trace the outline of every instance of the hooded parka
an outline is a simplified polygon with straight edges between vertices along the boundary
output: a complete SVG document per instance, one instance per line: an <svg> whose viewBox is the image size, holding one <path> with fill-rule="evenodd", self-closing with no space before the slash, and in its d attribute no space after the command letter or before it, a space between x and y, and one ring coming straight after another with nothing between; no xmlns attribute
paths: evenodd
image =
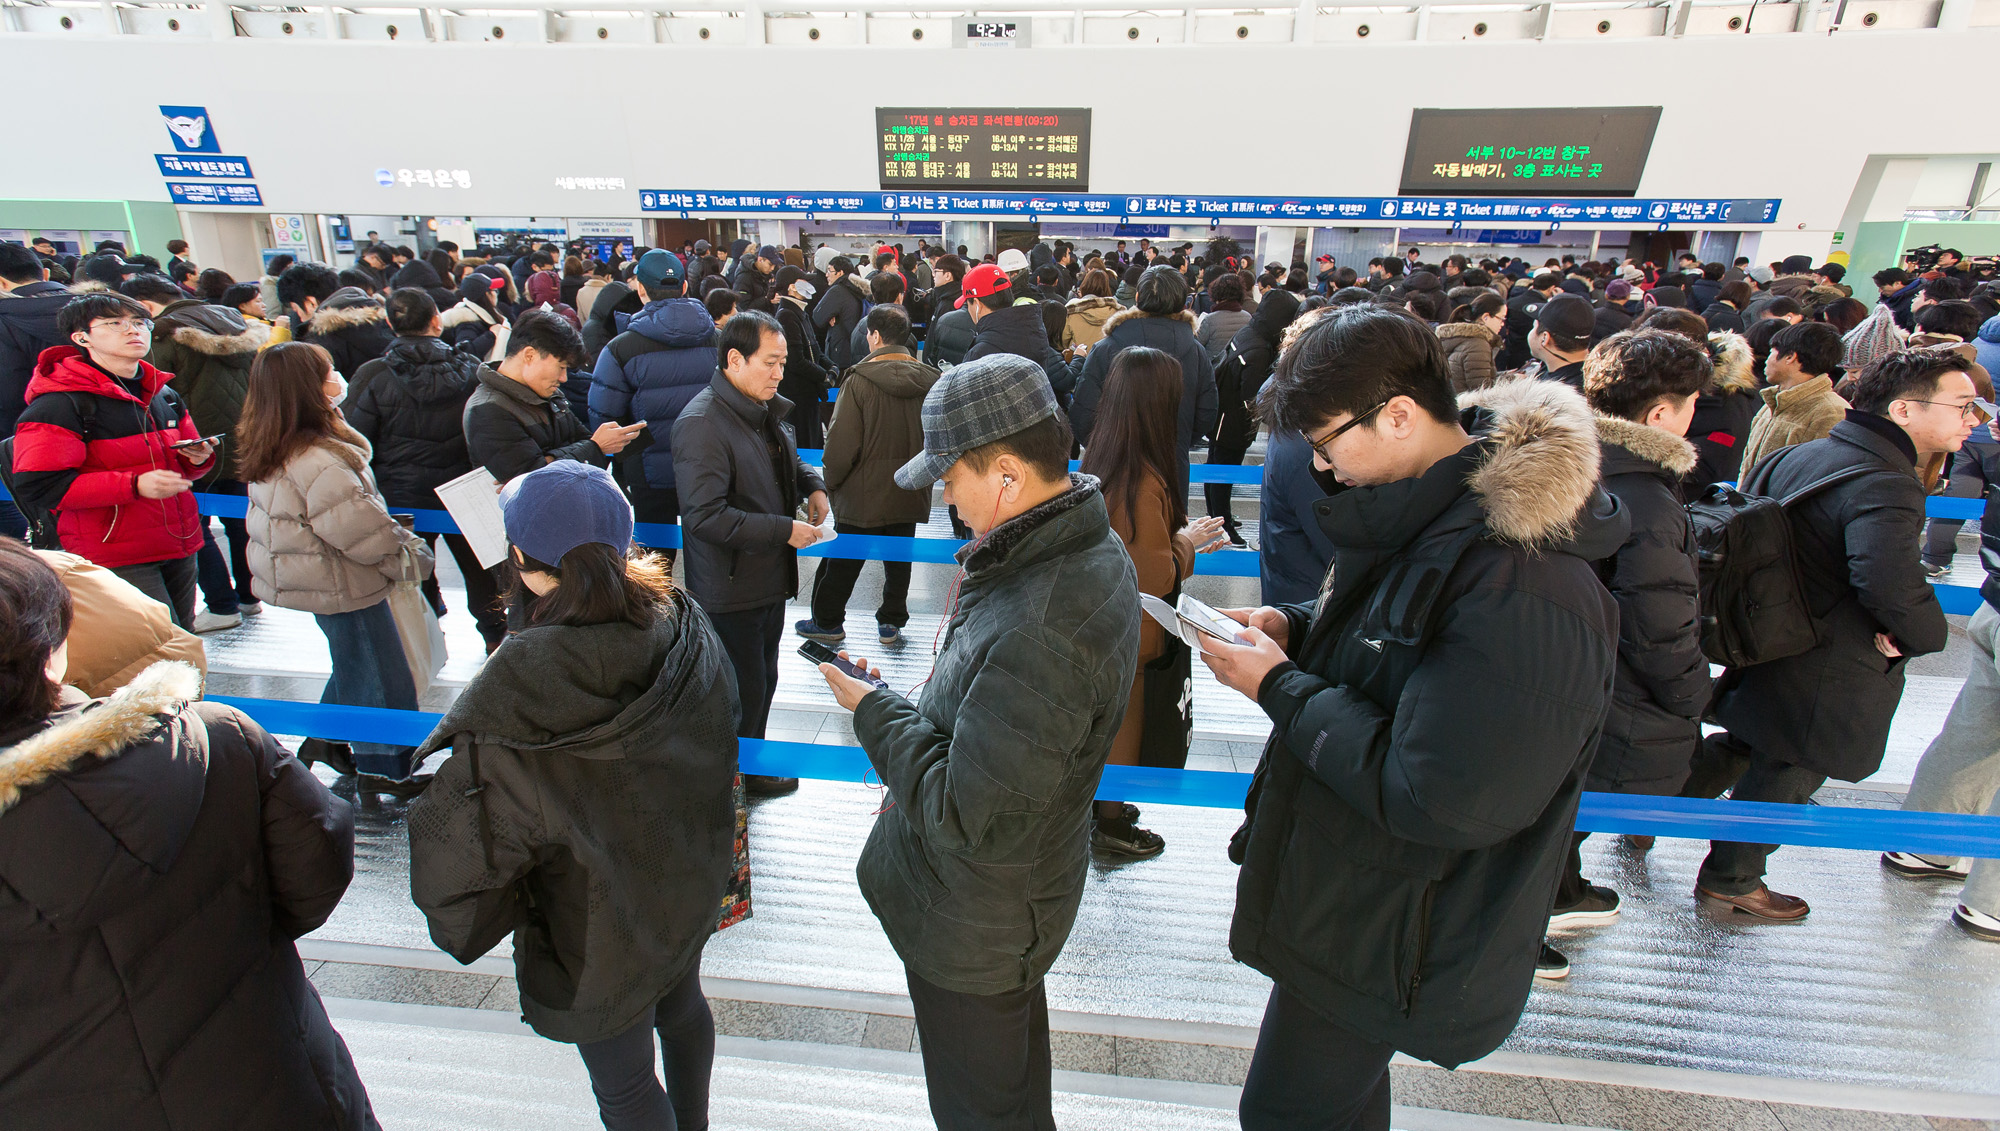
<svg viewBox="0 0 2000 1131"><path fill-rule="evenodd" d="M293 941L327 921L353 873L353 813L257 724L227 706L198 702L200 675L186 664L160 662L105 699L93 701L68 688L57 711L45 718L0 722L0 1018L0 1127L73 1131L179 1131L193 1127L244 1131L378 1131L365 1090L301 963Z"/></svg>
<svg viewBox="0 0 2000 1131"><path fill-rule="evenodd" d="M1705 344L1713 365L1713 380L1709 387L1699 394L1687 436L1698 452L1697 463L1684 480L1684 489L1690 499L1713 482L1738 482L1741 459L1756 413L1763 403L1757 392L1752 353L1743 335L1730 332L1711 333Z"/></svg>
<svg viewBox="0 0 2000 1131"><path fill-rule="evenodd" d="M344 375L353 375L367 362L381 357L396 336L387 321L386 311L379 301L357 288L341 288L318 306L297 340L312 342L326 349L332 357L334 369Z"/></svg>
<svg viewBox="0 0 2000 1131"><path fill-rule="evenodd" d="M1212 431L1218 418L1219 404L1213 365L1194 334L1194 316L1184 310L1156 317L1134 307L1106 321L1104 339L1089 352L1083 364L1070 414L1073 431L1078 442L1087 445L1105 379L1118 353L1139 345L1163 351L1181 363L1184 384L1179 412L1177 446L1181 461L1179 481L1175 489L1185 491L1188 484L1188 452Z"/></svg>
<svg viewBox="0 0 2000 1131"><path fill-rule="evenodd" d="M1105 323L1123 308L1112 296L1093 296L1087 295L1067 300L1064 329L1060 341L1061 348L1068 349L1079 346L1092 347L1103 338Z"/></svg>
<svg viewBox="0 0 2000 1131"><path fill-rule="evenodd" d="M668 489L676 487L670 434L673 423L694 396L707 387L715 371L716 324L699 301L680 296L653 301L630 319L624 332L611 340L596 359L590 396L590 424L646 422L651 442L640 456L646 487Z"/></svg>
<svg viewBox="0 0 2000 1131"><path fill-rule="evenodd" d="M464 407L478 383L479 361L469 355L452 349L436 336L398 336L382 357L365 365L352 381L352 391L343 409L349 425L372 445L372 469L384 499L391 507L435 510L441 506L434 489L471 470L463 424Z"/></svg>
<svg viewBox="0 0 2000 1131"><path fill-rule="evenodd" d="M368 442L345 424L337 424L337 431L295 454L273 477L247 485L247 527L253 591L258 599L285 608L330 615L367 609L386 599L395 582L420 581L431 574L433 555L420 537L391 518L369 468L371 454Z"/></svg>
<svg viewBox="0 0 2000 1131"><path fill-rule="evenodd" d="M258 351L270 342L269 324L248 322L236 309L189 299L168 304L154 320L154 344L147 361L172 375L172 383L201 434L224 434L216 467L224 479L236 479L236 429L248 391L250 367Z"/></svg>
<svg viewBox="0 0 2000 1131"><path fill-rule="evenodd" d="M931 492L904 490L893 481L895 472L924 449L921 411L924 398L940 377L938 371L918 361L901 347L885 346L850 368L827 432L821 469L836 517L841 524L871 528L928 521L931 509Z"/></svg>
<svg viewBox="0 0 2000 1131"><path fill-rule="evenodd" d="M1258 701L1274 724L1230 851L1241 865L1231 951L1315 1010L1360 1036L1448 1067L1485 1056L1513 1030L1527 999L1559 873L1565 865L1582 783L1612 692L1618 612L1590 565L1624 541L1627 522L1597 486L1600 447L1582 395L1558 383L1507 381L1463 398L1463 424L1476 440L1416 478L1347 490L1314 505L1315 517L1337 550L1318 606L1286 606L1291 659L1265 678Z"/></svg>
<svg viewBox="0 0 2000 1131"><path fill-rule="evenodd" d="M453 751L410 813L411 891L439 948L468 965L511 934L523 1019L545 1038L574 1044L605 1040L636 1027L691 968L713 928L734 867L737 694L728 657L698 606L678 596L657 606L649 629L623 621L595 625L530 627L506 640L465 689L415 756Z"/></svg>
<svg viewBox="0 0 2000 1131"><path fill-rule="evenodd" d="M1436 331L1444 347L1446 363L1454 391L1461 394L1490 386L1496 380L1495 355L1500 343L1500 335L1476 321L1441 324Z"/></svg>

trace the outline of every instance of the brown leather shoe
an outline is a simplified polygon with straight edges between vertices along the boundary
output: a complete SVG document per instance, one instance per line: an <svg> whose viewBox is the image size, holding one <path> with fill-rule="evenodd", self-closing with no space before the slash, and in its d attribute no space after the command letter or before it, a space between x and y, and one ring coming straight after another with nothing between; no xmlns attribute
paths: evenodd
<svg viewBox="0 0 2000 1131"><path fill-rule="evenodd" d="M1754 891L1743 895L1725 895L1697 886L1695 893L1698 898L1712 904L1727 906L1735 912L1774 922L1790 922L1805 918L1810 912L1809 904L1801 898L1774 892L1766 886L1761 886Z"/></svg>

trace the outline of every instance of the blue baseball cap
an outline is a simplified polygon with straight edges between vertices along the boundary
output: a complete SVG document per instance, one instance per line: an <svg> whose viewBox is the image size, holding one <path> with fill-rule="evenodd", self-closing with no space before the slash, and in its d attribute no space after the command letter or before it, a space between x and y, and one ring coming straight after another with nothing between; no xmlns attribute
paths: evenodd
<svg viewBox="0 0 2000 1131"><path fill-rule="evenodd" d="M638 280L650 290L667 283L678 283L684 281L685 275L683 263L677 255L663 249L654 249L641 256L636 265L635 274Z"/></svg>
<svg viewBox="0 0 2000 1131"><path fill-rule="evenodd" d="M601 468L574 460L558 460L509 482L502 495L503 520L508 541L528 556L544 564L559 565L567 552L585 543L602 543L622 553L630 548L635 520L630 504L609 473Z"/></svg>

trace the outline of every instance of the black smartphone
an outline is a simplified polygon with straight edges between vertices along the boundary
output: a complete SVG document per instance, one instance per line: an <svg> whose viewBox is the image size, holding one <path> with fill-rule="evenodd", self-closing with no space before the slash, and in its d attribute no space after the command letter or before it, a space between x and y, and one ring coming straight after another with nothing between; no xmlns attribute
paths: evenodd
<svg viewBox="0 0 2000 1131"><path fill-rule="evenodd" d="M816 664L830 664L851 677L882 689L888 689L886 681L871 675L864 669L839 656L835 650L817 641L807 640L800 645L798 653Z"/></svg>
<svg viewBox="0 0 2000 1131"><path fill-rule="evenodd" d="M177 449L183 449L203 444L214 444L225 438L227 434L214 434L193 439L174 442L168 446Z"/></svg>

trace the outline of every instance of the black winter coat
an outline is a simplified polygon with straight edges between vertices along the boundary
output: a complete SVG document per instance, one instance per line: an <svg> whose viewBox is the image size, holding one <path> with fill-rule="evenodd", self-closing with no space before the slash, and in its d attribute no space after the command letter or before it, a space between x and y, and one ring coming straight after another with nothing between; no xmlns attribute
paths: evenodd
<svg viewBox="0 0 2000 1131"><path fill-rule="evenodd" d="M359 1131L378 1127L350 1056L304 973L293 941L325 923L353 876L353 812L254 722L225 705L191 702L200 690L200 673L184 663L158 663L104 700L90 701L72 689L49 718L0 722L0 1018L0 1127L73 1131L167 1131L184 1128L228 1128L238 1131Z"/></svg>
<svg viewBox="0 0 2000 1131"><path fill-rule="evenodd" d="M965 309L933 306L934 314L927 330L922 360L927 364L940 369L963 362L977 337L977 329Z"/></svg>
<svg viewBox="0 0 2000 1131"><path fill-rule="evenodd" d="M1041 366L1059 400L1066 403L1077 382L1071 367L1048 341L1046 320L1042 316L1043 303L1020 304L985 314L976 325L973 342L963 355L965 363L995 354L1015 354Z"/></svg>
<svg viewBox="0 0 2000 1131"><path fill-rule="evenodd" d="M1916 477L1914 452L1903 433L1887 420L1850 411L1827 438L1787 448L1760 461L1745 489L1777 497L1856 465L1870 466L1872 473L1828 489L1789 508L1795 552L1810 609L1820 623L1821 644L1803 654L1725 673L1717 689L1715 720L1760 753L1834 778L1856 782L1880 768L1893 714L1902 696L1908 657L1943 651L1948 641L1948 626L1916 553L1923 527L1925 494ZM1872 642L1877 631L1891 635L1904 656L1884 657Z"/></svg>
<svg viewBox="0 0 2000 1131"><path fill-rule="evenodd" d="M1189 451L1211 433L1219 416L1218 394L1212 365L1207 353L1193 335L1193 316L1183 311L1164 317L1150 316L1134 308L1115 315L1106 322L1104 337L1086 355L1070 415L1073 432L1078 442L1087 446L1098 402L1112 362L1121 351L1138 345L1161 350L1180 362L1184 383L1179 412L1177 446L1180 457L1179 478L1176 489L1185 494L1189 483Z"/></svg>
<svg viewBox="0 0 2000 1131"><path fill-rule="evenodd" d="M1596 422L1603 447L1602 486L1631 518L1631 532L1614 556L1600 563L1599 574L1618 605L1619 621L1616 680L1610 711L1586 782L1588 789L1627 794L1673 795L1685 781L1701 734L1699 720L1709 702L1713 685L1700 639L1698 582L1689 518L1679 493L1680 478L1696 461L1692 444L1663 430L1600 414Z"/></svg>
<svg viewBox="0 0 2000 1131"><path fill-rule="evenodd" d="M1542 304L1548 300L1539 292L1528 287L1521 287L1508 299L1505 323L1505 342L1495 359L1496 369L1501 372L1520 369L1531 359L1527 338Z"/></svg>
<svg viewBox="0 0 2000 1131"><path fill-rule="evenodd" d="M1555 383L1513 380L1466 395L1465 426L1479 439L1417 478L1348 491L1315 505L1315 516L1337 547L1333 586L1318 608L1288 606L1290 661L1265 679L1258 701L1274 722L1231 854L1242 862L1231 952L1343 1028L1447 1068L1486 1055L1513 1030L1528 996L1559 872L1566 860L1584 774L1604 719L1613 684L1616 609L1589 564L1623 542L1627 523L1597 487L1598 444L1582 396Z"/></svg>
<svg viewBox="0 0 2000 1131"><path fill-rule="evenodd" d="M1614 334L1630 328L1634 320L1638 303L1624 304L1614 303L1607 300L1599 304L1594 311L1594 323L1591 341L1593 345Z"/></svg>
<svg viewBox="0 0 2000 1131"><path fill-rule="evenodd" d="M395 275L392 284L392 289L414 288L421 289L428 293L441 311L455 304L458 296L454 288L447 285L430 263L417 258L405 264Z"/></svg>
<svg viewBox="0 0 2000 1131"><path fill-rule="evenodd" d="M574 414L561 390L548 399L539 398L531 389L483 365L478 372L478 386L466 401L462 421L468 457L472 463L482 465L501 483L562 458L603 466L606 457Z"/></svg>
<svg viewBox="0 0 2000 1131"><path fill-rule="evenodd" d="M607 343L625 328L619 321L618 315L631 316L642 310L645 304L627 283L613 281L606 284L592 307L590 319L585 322L582 329L586 358L597 360Z"/></svg>
<svg viewBox="0 0 2000 1131"><path fill-rule="evenodd" d="M608 1039L649 1020L656 1003L692 968L713 928L733 867L738 706L732 666L706 618L692 600L659 606L650 629L622 621L598 625L530 627L505 641L478 672L416 755L454 751L410 812L411 890L438 947L468 965L511 933L523 1018L543 1037L576 1044Z"/></svg>
<svg viewBox="0 0 2000 1131"><path fill-rule="evenodd" d="M12 434L25 405L25 393L41 351L51 346L68 344L57 330L57 315L74 296L67 286L51 281L42 281L18 287L9 298L0 299L0 439Z"/></svg>
<svg viewBox="0 0 2000 1131"><path fill-rule="evenodd" d="M1704 277L1696 279L1687 284L1685 291L1690 309L1703 313L1717 301L1717 297L1723 285L1720 280L1709 280Z"/></svg>
<svg viewBox="0 0 2000 1131"><path fill-rule="evenodd" d="M343 410L350 425L371 443L371 468L386 503L394 508L440 509L435 488L472 470L464 426L465 406L478 385L481 364L471 355L451 349L439 337L405 336L394 340L383 357L364 365L355 376Z"/></svg>
<svg viewBox="0 0 2000 1131"><path fill-rule="evenodd" d="M863 318L864 297L853 281L851 275L829 286L813 306L811 320L815 336L824 341L824 351L833 373L837 376L865 355L852 353L852 339Z"/></svg>
<svg viewBox="0 0 2000 1131"><path fill-rule="evenodd" d="M789 544L795 512L812 492L826 490L819 473L798 459L796 440L785 420L794 407L781 394L764 404L753 402L717 371L707 388L694 397L676 420L670 434L684 533L682 557L686 587L711 615L763 607L797 595L797 552Z"/></svg>
<svg viewBox="0 0 2000 1131"><path fill-rule="evenodd" d="M1708 346L1714 365L1714 381L1698 397L1686 438L1697 448L1697 463L1682 481L1685 497L1694 498L1711 483L1738 481L1743 451L1758 409L1763 406L1752 364L1752 356L1747 341L1739 334L1720 332L1710 335Z"/></svg>
<svg viewBox="0 0 2000 1131"><path fill-rule="evenodd" d="M296 340L309 341L326 349L332 357L335 370L350 378L367 362L381 357L396 336L387 321L386 312L379 302L355 288L342 288L318 306L303 333L294 333Z"/></svg>
<svg viewBox="0 0 2000 1131"><path fill-rule="evenodd" d="M1731 305L1718 301L1710 304L1700 311L1710 333L1723 332L1743 333L1745 328L1741 312Z"/></svg>

